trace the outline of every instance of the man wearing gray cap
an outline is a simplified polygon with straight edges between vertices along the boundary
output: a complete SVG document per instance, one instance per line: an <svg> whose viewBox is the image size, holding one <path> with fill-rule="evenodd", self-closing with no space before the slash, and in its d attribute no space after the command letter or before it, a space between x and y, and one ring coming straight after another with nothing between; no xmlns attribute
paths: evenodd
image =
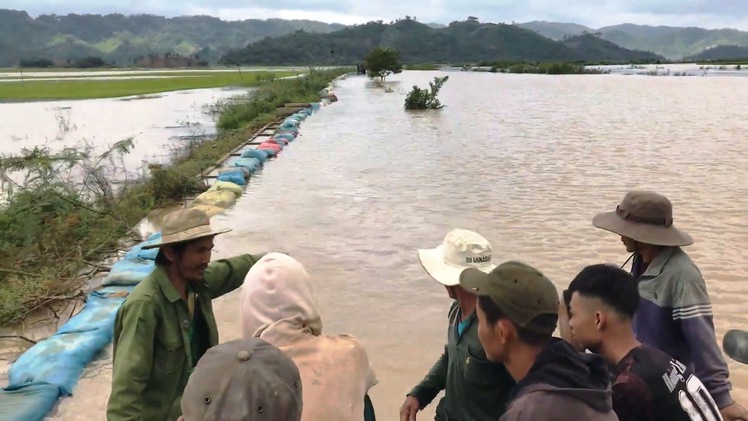
<svg viewBox="0 0 748 421"><path fill-rule="evenodd" d="M112 421L139 420L175 420L181 415L180 398L193 368L209 348L218 344L218 333L211 300L239 288L249 270L260 257L247 254L210 263L214 237L231 230L212 230L210 220L204 212L196 209L182 209L169 214L164 218L161 241L142 248L159 248L155 270L141 281L132 291L117 313L114 327L112 389L107 408L107 420Z"/></svg>
<svg viewBox="0 0 748 421"><path fill-rule="evenodd" d="M546 421L565 420L618 421L612 409L612 394L605 361L598 355L580 353L564 340L552 337L557 325L559 306L558 291L552 282L535 268L521 262L509 261L498 266L488 274L476 269L465 269L460 276L460 285L466 290L478 295L477 315L479 322L478 335L489 360L503 362L507 370L517 382L511 393L508 409L499 421Z"/></svg>
<svg viewBox="0 0 748 421"><path fill-rule="evenodd" d="M748 420L748 412L733 400L730 394L731 385L728 379L728 368L717 344L711 303L704 278L694 262L681 247L693 244L692 236L674 226L672 204L666 196L650 191L630 191L614 211L597 214L592 221L594 226L619 235L628 252L632 253L633 261L631 271L638 283L641 305L634 319L634 331L639 341L662 351L687 365L701 379L719 407L725 421Z"/></svg>
<svg viewBox="0 0 748 421"><path fill-rule="evenodd" d="M302 413L302 385L299 371L293 360L276 347L258 338L236 340L213 347L201 358L190 377L181 400L182 416L178 421L300 421Z"/></svg>

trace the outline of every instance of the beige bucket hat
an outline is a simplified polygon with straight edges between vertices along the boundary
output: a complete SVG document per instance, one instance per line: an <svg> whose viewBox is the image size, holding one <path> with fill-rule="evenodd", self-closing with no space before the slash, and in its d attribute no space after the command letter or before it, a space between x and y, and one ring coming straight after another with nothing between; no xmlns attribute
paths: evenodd
<svg viewBox="0 0 748 421"><path fill-rule="evenodd" d="M594 226L632 239L645 244L664 246L685 246L693 244L693 238L685 232L680 230L673 225L673 217L672 204L667 197L652 191L630 191L624 198L615 211L597 214L593 219Z"/></svg>
<svg viewBox="0 0 748 421"><path fill-rule="evenodd" d="M449 232L445 237L442 244L432 249L418 249L419 261L428 274L439 283L446 286L459 286L460 275L463 270L470 268L475 268L487 273L494 269L492 247L489 241L476 232L462 229L456 229Z"/></svg>
<svg viewBox="0 0 748 421"><path fill-rule="evenodd" d="M200 210L192 208L188 208L175 211L168 214L163 218L162 229L162 237L160 241L155 243L146 245L141 248L148 249L159 248L163 246L190 241L205 237L214 236L231 231L230 229L213 230L210 226L210 219L206 213Z"/></svg>

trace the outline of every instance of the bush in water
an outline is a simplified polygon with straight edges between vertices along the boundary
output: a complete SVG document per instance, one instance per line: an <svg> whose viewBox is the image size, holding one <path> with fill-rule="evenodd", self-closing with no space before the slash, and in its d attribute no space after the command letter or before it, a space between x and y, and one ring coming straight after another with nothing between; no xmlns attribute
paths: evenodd
<svg viewBox="0 0 748 421"><path fill-rule="evenodd" d="M442 77L435 77L433 82L429 82L429 89L422 89L417 86L413 86L413 88L408 94L405 101L405 110L412 110L439 109L444 107L438 99L438 94L443 85L447 81L449 76Z"/></svg>

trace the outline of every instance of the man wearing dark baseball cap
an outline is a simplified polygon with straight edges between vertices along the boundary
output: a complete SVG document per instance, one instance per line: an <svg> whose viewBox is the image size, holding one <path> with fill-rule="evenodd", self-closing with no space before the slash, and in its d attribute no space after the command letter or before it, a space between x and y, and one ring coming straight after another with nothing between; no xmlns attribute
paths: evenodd
<svg viewBox="0 0 748 421"><path fill-rule="evenodd" d="M612 410L611 390L605 362L597 355L579 353L564 340L552 337L558 319L559 301L557 289L549 279L533 267L517 261L509 261L498 266L488 274L477 269L465 269L460 276L460 286L479 296L477 314L479 322L478 335L489 360L502 362L517 383L511 393L509 407L499 421L531 420L535 421L568 420L616 421L617 417Z"/></svg>
<svg viewBox="0 0 748 421"><path fill-rule="evenodd" d="M211 348L200 360L190 377L181 400L182 415L178 421L300 421L302 412L302 386L299 371L293 360L276 347L258 338L250 338L231 341Z"/></svg>

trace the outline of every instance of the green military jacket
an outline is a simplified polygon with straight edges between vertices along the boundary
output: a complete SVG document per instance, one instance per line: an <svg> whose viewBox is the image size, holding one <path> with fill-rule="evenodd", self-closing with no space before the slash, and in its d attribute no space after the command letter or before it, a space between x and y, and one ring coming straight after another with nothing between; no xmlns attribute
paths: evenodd
<svg viewBox="0 0 748 421"><path fill-rule="evenodd" d="M172 285L164 269L158 266L155 270L138 284L118 311L115 319L112 388L107 410L107 420L112 421L136 420L149 421L175 421L181 416L180 399L196 361L192 361L190 333L193 322L187 304ZM205 271L203 284L193 286L203 316L201 324L210 347L219 343L218 331L212 308L212 300L236 289L242 285L245 277L252 266L260 258L250 255L243 255L238 257L212 262Z"/></svg>
<svg viewBox="0 0 748 421"><path fill-rule="evenodd" d="M449 313L449 323L447 344L443 354L425 377L409 394L416 397L422 409L430 403L440 391L445 390L445 396L440 402L436 410L436 421L497 421L505 411L510 391L516 383L503 364L488 361L478 337L478 321L474 312L466 320L467 325L461 336L458 336L458 326L461 317L458 302L454 301Z"/></svg>

